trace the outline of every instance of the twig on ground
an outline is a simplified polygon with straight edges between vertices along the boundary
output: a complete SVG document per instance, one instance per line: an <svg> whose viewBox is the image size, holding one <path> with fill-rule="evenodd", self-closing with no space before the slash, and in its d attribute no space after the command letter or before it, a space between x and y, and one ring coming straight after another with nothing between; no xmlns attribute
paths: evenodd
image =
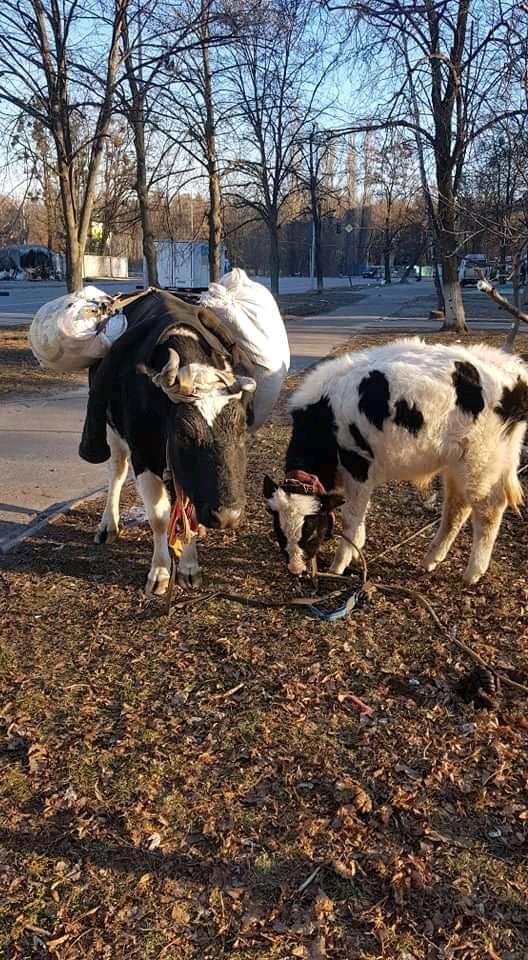
<svg viewBox="0 0 528 960"><path fill-rule="evenodd" d="M315 869L300 885L297 889L297 893L301 893L313 882L324 865L325 864L319 864Z"/></svg>
<svg viewBox="0 0 528 960"><path fill-rule="evenodd" d="M217 700L226 699L236 693L240 690L246 685L243 681L226 691L216 694L211 695L210 698L212 700Z"/></svg>
<svg viewBox="0 0 528 960"><path fill-rule="evenodd" d="M437 525L440 518L438 514L435 519L429 522L413 533L404 539L386 549L370 558L370 562L372 562L383 558L390 553L411 542L430 529Z"/></svg>
<svg viewBox="0 0 528 960"><path fill-rule="evenodd" d="M197 602L203 602L216 597L232 602L248 606L267 609L268 608L285 608L301 606L311 606L324 599L325 601L339 597L345 593L349 593L348 589L339 589L331 592L323 596L319 595L314 595L306 597L297 597L290 600L283 600L261 599L243 594L234 593L230 593L223 591L216 591L212 593L191 598L173 604L174 608L183 609Z"/></svg>

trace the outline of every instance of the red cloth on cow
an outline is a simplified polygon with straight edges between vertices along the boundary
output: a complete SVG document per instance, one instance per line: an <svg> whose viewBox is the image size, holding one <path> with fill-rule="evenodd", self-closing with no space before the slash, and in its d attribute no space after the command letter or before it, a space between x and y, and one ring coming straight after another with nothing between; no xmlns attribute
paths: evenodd
<svg viewBox="0 0 528 960"><path fill-rule="evenodd" d="M184 548L191 540L194 535L199 532L200 526L197 520L196 510L188 497L187 497L181 489L177 490L175 500L172 507L167 531L169 547L172 549L176 556L180 556Z"/></svg>

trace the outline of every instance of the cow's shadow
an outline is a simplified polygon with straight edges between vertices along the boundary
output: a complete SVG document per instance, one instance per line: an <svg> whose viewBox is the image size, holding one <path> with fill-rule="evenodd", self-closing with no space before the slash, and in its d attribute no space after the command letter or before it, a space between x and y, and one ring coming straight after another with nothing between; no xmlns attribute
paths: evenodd
<svg viewBox="0 0 528 960"><path fill-rule="evenodd" d="M93 542L99 518L99 514L87 516L82 509L69 512L59 524L51 524L22 542L0 558L0 568L5 572L63 576L85 582L90 586L101 584L136 588L140 590L144 587L152 557L152 534L148 524L137 527L122 527L119 537L113 542L99 545ZM268 529L255 530L255 523L249 519L236 534L211 531L198 544L199 560L204 576L203 587L207 590L221 589L235 591L243 586L249 570L253 575L270 566L276 569L278 579L284 572L284 561Z"/></svg>

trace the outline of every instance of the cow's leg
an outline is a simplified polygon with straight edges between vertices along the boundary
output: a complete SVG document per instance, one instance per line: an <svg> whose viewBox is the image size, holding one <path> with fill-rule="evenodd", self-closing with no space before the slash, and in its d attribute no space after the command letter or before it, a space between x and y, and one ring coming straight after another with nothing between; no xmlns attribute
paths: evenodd
<svg viewBox="0 0 528 960"><path fill-rule="evenodd" d="M171 560L167 537L167 532L170 515L170 500L165 486L160 477L150 471L146 470L137 476L137 487L144 504L147 516L153 535L153 555L145 589L147 594L155 594L160 595L166 592L170 578Z"/></svg>
<svg viewBox="0 0 528 960"><path fill-rule="evenodd" d="M109 468L110 473L106 503L103 514L94 538L95 542L99 544L110 542L116 539L119 534L119 505L122 488L127 478L129 462L128 460L129 452L127 444L115 431L108 427L107 437L111 453Z"/></svg>
<svg viewBox="0 0 528 960"><path fill-rule="evenodd" d="M490 562L493 549L499 530L503 514L507 504L502 482L497 485L488 498L473 505L472 515L473 539L471 554L467 567L464 573L464 581L468 584L476 584L486 572Z"/></svg>
<svg viewBox="0 0 528 960"><path fill-rule="evenodd" d="M445 476L444 481L444 496L441 521L437 532L430 544L423 562L424 568L431 573L446 557L459 532L467 520L471 512L471 508L459 487L450 476Z"/></svg>
<svg viewBox="0 0 528 960"><path fill-rule="evenodd" d="M343 536L340 540L330 569L332 573L341 574L350 564L359 562L359 556L358 551L363 549L366 537L365 520L368 508L371 490L370 485L354 480L343 471L345 491L347 498L342 510Z"/></svg>
<svg viewBox="0 0 528 960"><path fill-rule="evenodd" d="M202 584L202 572L199 565L197 543L197 538L195 535L190 542L185 546L179 559L177 575L178 584L182 587L188 589L199 588Z"/></svg>

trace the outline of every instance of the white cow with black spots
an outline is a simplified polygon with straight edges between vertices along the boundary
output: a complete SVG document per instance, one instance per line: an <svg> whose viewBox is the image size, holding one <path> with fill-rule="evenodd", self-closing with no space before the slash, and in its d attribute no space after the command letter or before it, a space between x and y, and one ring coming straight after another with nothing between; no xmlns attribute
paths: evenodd
<svg viewBox="0 0 528 960"><path fill-rule="evenodd" d="M517 511L523 499L517 473L528 416L528 368L519 358L482 344L467 347L432 345L415 338L396 341L370 350L348 354L323 363L309 373L289 401L293 430L286 456L286 479L280 486L266 476L263 490L273 516L276 536L287 554L290 572L302 574L329 533L329 514L339 502L343 503L343 531L332 566L333 573L342 573L365 544L365 516L373 489L388 481L411 481L422 489L438 474L443 478L444 496L441 523L424 559L425 570L432 571L444 560L460 529L471 515L474 541L464 580L474 585L487 571L504 510L508 505ZM343 498L333 493L338 486L344 494Z"/></svg>

